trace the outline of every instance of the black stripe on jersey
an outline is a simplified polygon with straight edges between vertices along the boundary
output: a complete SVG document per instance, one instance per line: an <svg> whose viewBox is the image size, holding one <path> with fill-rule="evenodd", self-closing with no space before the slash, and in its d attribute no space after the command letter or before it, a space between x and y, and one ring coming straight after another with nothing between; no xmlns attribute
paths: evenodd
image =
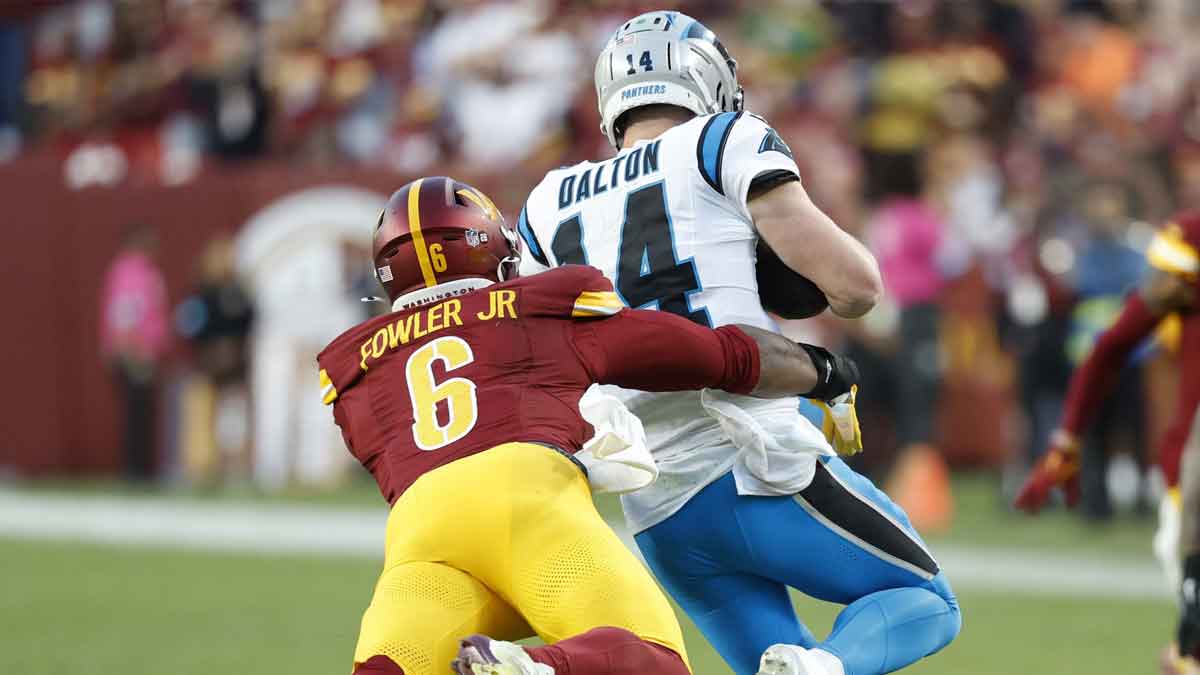
<svg viewBox="0 0 1200 675"><path fill-rule="evenodd" d="M748 192L747 198L748 200L767 192L781 184L793 181L799 181L799 176L792 171L780 169L773 169L757 174L752 180Z"/></svg>
<svg viewBox="0 0 1200 675"><path fill-rule="evenodd" d="M551 267L545 255L533 229L529 223L527 217L527 207L523 207L518 218L518 232L525 241L527 250L531 253L533 257L537 262L546 267Z"/></svg>
<svg viewBox="0 0 1200 675"><path fill-rule="evenodd" d="M796 501L820 519L827 521L857 543L883 554L883 558L919 574L923 573L931 578L940 572L938 564L919 542L866 498L851 490L835 477L823 463L818 461L813 479L810 485L795 496Z"/></svg>

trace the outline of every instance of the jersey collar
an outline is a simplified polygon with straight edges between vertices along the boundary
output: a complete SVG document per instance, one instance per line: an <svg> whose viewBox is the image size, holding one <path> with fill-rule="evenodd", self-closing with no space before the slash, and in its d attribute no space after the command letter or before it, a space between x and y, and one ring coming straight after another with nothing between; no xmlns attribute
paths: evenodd
<svg viewBox="0 0 1200 675"><path fill-rule="evenodd" d="M431 303L447 298L460 295L492 285L493 281L482 278L465 278L441 283L431 287L419 289L402 295L395 300L392 305L392 311L399 311Z"/></svg>

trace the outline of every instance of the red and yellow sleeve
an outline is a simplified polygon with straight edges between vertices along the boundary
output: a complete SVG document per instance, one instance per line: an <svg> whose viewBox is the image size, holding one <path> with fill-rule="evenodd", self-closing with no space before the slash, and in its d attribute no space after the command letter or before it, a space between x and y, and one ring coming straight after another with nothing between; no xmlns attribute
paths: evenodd
<svg viewBox="0 0 1200 675"><path fill-rule="evenodd" d="M1174 223L1169 223L1156 234L1147 249L1146 256L1149 263L1153 268L1166 272L1192 278L1200 273L1200 255L1194 247L1186 241L1181 227Z"/></svg>
<svg viewBox="0 0 1200 675"><path fill-rule="evenodd" d="M514 286L521 288L521 316L545 316L580 319L604 317L617 314L624 306L619 296L615 293L611 282L596 268L583 265L566 265L533 276L520 278Z"/></svg>
<svg viewBox="0 0 1200 675"><path fill-rule="evenodd" d="M319 372L319 385L323 404L330 405L334 403L338 396L338 392L331 379L326 369L321 368Z"/></svg>
<svg viewBox="0 0 1200 675"><path fill-rule="evenodd" d="M1129 293L1121 312L1114 324L1100 335L1091 351L1072 376L1065 404L1062 428L1078 438L1090 423L1101 404L1116 386L1121 370L1138 344L1152 332L1161 319L1150 311L1139 293Z"/></svg>
<svg viewBox="0 0 1200 675"><path fill-rule="evenodd" d="M584 290L575 298L571 314L572 318L589 318L609 316L614 315L624 308L624 304L614 291L592 291Z"/></svg>
<svg viewBox="0 0 1200 675"><path fill-rule="evenodd" d="M757 386L760 373L760 361L757 343L737 327L729 326L710 329L669 313L649 310L629 310L602 321L580 323L575 326L575 348L596 382L649 391L676 391L715 388L735 393L749 393Z"/></svg>

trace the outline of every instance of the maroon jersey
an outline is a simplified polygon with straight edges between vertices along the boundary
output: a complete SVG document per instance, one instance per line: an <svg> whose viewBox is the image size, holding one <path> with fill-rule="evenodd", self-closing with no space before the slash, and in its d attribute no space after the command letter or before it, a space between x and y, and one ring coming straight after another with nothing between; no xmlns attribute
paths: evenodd
<svg viewBox="0 0 1200 675"><path fill-rule="evenodd" d="M578 401L592 382L656 391L672 391L711 387L747 394L757 383L760 370L756 343L736 327L709 329L668 313L624 309L610 282L595 267L565 266L534 276L513 280L372 319L339 336L318 355L325 402L333 405L335 419L351 452L374 475L385 498L391 503L422 474L455 460L513 441L541 442L573 454L594 432L579 414Z"/></svg>
<svg viewBox="0 0 1200 675"><path fill-rule="evenodd" d="M1164 317L1151 313L1139 293L1129 295L1118 318L1098 339L1090 353L1073 374L1064 406L1063 429L1077 437L1081 436L1094 418L1103 402L1116 386L1121 369L1138 345L1163 323ZM1193 304L1175 311L1170 321L1178 321L1179 343L1179 391L1173 416L1163 437L1159 460L1168 488L1178 485L1182 454L1200 401L1200 309ZM1147 250L1147 258L1152 268L1178 276L1194 286L1196 293L1200 297L1200 211L1179 213L1155 236Z"/></svg>

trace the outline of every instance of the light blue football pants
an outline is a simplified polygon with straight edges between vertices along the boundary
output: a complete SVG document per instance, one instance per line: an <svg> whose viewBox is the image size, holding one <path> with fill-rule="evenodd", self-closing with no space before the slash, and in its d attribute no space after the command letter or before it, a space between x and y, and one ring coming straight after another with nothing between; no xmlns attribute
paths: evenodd
<svg viewBox="0 0 1200 675"><path fill-rule="evenodd" d="M636 541L654 574L738 675L754 675L763 651L776 642L824 649L842 659L847 675L876 675L895 671L945 647L958 635L961 625L960 609L945 577L901 509L869 481L837 458L822 458L812 484L798 495L775 497L739 496L731 473L708 485L670 518L636 535ZM813 597L846 605L826 640L818 641L796 616L787 591L789 586Z"/></svg>

